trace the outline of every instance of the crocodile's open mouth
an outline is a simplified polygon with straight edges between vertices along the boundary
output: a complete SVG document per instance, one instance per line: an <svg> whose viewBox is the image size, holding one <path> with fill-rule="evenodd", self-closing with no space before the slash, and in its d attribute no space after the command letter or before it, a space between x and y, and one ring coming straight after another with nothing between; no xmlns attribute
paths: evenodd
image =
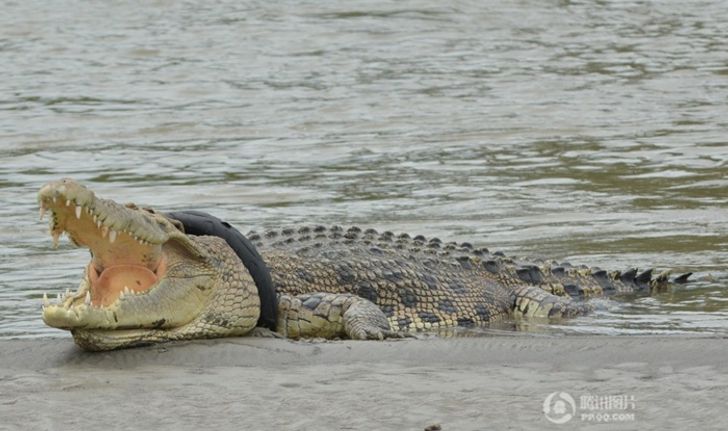
<svg viewBox="0 0 728 431"><path fill-rule="evenodd" d="M202 305L206 303L212 290L205 287L213 284L216 274L206 265L208 256L168 218L149 209L141 209L132 204L122 205L108 199L99 198L88 188L70 179L52 182L42 187L38 195L41 217L46 213L51 212L50 233L56 244L61 234L66 233L73 243L89 249L92 257L86 267L78 289L73 293L66 288L66 294L58 293L56 302L51 302L44 293L43 320L49 326L68 330L88 348L123 344L120 339L138 340L155 331L164 331L183 327L199 316Z"/></svg>
<svg viewBox="0 0 728 431"><path fill-rule="evenodd" d="M96 198L88 189L79 187L75 184L66 184L60 182L47 185L39 192L40 218L50 212L50 232L55 245L64 231L75 244L89 248L92 257L86 268L85 274L78 291L58 294L58 306L68 309L81 304L94 307L109 307L127 295L144 293L153 288L166 273L166 261L163 249L164 236L143 217L129 217L130 209L110 201Z"/></svg>

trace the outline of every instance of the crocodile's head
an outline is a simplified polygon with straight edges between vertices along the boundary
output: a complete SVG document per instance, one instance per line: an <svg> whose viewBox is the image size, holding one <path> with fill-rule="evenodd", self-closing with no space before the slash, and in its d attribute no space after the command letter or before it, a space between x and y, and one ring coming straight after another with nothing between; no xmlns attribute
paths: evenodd
<svg viewBox="0 0 728 431"><path fill-rule="evenodd" d="M42 219L45 212L51 212L50 232L56 245L61 234L65 232L74 244L90 249L91 257L77 290L58 294L56 303L52 303L44 297L43 320L50 326L71 331L77 344L88 350L105 350L179 339L243 334L254 327L259 313L254 304L258 299L242 275L248 273L229 247L220 238L187 236L176 222L150 209L141 209L132 204L122 205L110 200L98 198L91 190L70 179L63 179L43 186L38 195ZM223 301L235 289L241 289L237 294L247 299L247 308L234 309ZM210 319L226 323L227 327L210 325Z"/></svg>

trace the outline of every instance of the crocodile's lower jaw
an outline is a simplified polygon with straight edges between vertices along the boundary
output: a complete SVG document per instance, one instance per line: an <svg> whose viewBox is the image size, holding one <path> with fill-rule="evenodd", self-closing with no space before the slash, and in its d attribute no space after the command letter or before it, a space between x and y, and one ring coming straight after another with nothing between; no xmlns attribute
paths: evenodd
<svg viewBox="0 0 728 431"><path fill-rule="evenodd" d="M117 313L123 305L130 305L140 300L155 288L158 284L158 278L155 273L141 266L127 265L113 266L105 269L99 274L90 262L86 269L86 273L81 282L77 291L73 292L66 290L65 294L58 294L56 302L51 302L44 293L43 314L43 321L50 326L62 329L83 328L117 328L119 320Z"/></svg>

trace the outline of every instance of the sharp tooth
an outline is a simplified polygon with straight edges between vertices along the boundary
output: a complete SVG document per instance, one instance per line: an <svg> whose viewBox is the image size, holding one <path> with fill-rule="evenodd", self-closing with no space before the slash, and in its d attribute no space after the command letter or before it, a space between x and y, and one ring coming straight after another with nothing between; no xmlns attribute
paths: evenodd
<svg viewBox="0 0 728 431"><path fill-rule="evenodd" d="M82 207L80 206L76 206L75 210L76 218L79 219L80 219L82 211Z"/></svg>
<svg viewBox="0 0 728 431"><path fill-rule="evenodd" d="M62 298L61 293L57 293L57 298L56 296L57 302L59 302L60 303Z"/></svg>
<svg viewBox="0 0 728 431"><path fill-rule="evenodd" d="M66 206L70 206L71 202L70 199L67 199L66 202Z"/></svg>
<svg viewBox="0 0 728 431"><path fill-rule="evenodd" d="M88 292L87 290L86 295L84 301L85 304L88 305L91 303L91 298L89 290Z"/></svg>
<svg viewBox="0 0 728 431"><path fill-rule="evenodd" d="M125 284L124 288L123 293L128 295L129 293L130 295L130 289Z"/></svg>
<svg viewBox="0 0 728 431"><path fill-rule="evenodd" d="M45 307L50 305L50 303L46 293L44 293L43 296L43 306Z"/></svg>
<svg viewBox="0 0 728 431"><path fill-rule="evenodd" d="M100 229L102 225L102 223L99 219L97 222L96 220L97 228L99 228Z"/></svg>
<svg viewBox="0 0 728 431"><path fill-rule="evenodd" d="M94 214L93 217L93 222L96 223L98 222L98 218L97 215Z"/></svg>
<svg viewBox="0 0 728 431"><path fill-rule="evenodd" d="M102 238L106 238L107 235L109 231L109 228L106 226L101 226L101 230Z"/></svg>
<svg viewBox="0 0 728 431"><path fill-rule="evenodd" d="M110 243L112 243L116 240L117 234L117 232L116 231L112 229L109 234L109 239Z"/></svg>

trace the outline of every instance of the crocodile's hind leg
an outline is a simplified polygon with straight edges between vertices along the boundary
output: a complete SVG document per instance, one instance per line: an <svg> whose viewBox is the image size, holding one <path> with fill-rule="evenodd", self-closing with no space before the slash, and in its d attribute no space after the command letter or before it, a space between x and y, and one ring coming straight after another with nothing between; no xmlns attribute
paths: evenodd
<svg viewBox="0 0 728 431"><path fill-rule="evenodd" d="M277 331L288 338L320 337L327 338L347 337L353 339L372 339L399 338L407 335L393 331L384 313L372 302L353 294L314 293L294 296L280 295L279 300Z"/></svg>
<svg viewBox="0 0 728 431"><path fill-rule="evenodd" d="M563 297L554 295L536 286L528 285L522 285L514 288L514 314L527 317L550 318L572 317L590 312L594 309L590 304L583 302L574 300L569 297Z"/></svg>

